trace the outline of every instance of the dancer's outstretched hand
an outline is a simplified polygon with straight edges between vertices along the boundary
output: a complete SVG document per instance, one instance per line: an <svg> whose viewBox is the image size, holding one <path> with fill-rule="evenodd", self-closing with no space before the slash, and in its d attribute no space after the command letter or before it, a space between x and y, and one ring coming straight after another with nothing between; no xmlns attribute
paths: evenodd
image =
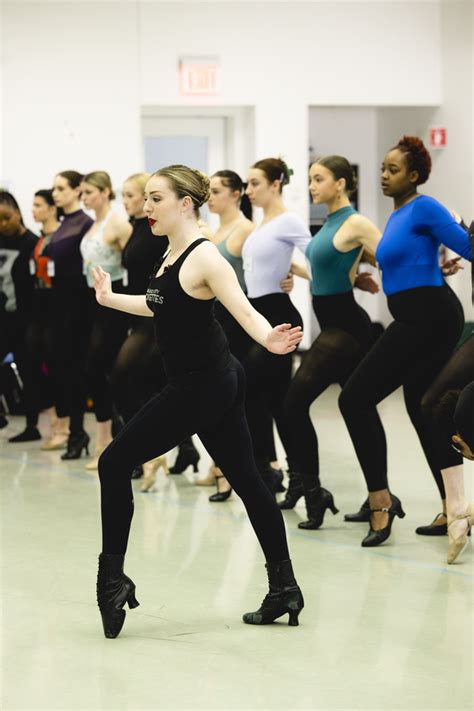
<svg viewBox="0 0 474 711"><path fill-rule="evenodd" d="M370 272L362 272L357 275L354 284L356 287L363 291L366 291L370 293L375 294L379 292L380 288L378 284L375 280Z"/></svg>
<svg viewBox="0 0 474 711"><path fill-rule="evenodd" d="M111 280L110 275L99 266L92 269L93 280L93 284L96 294L96 298L99 304L106 306L108 298L112 293Z"/></svg>
<svg viewBox="0 0 474 711"><path fill-rule="evenodd" d="M269 351L276 354L284 355L295 350L303 338L303 333L300 326L292 328L290 324L282 324L273 328L269 333L266 339L266 346Z"/></svg>

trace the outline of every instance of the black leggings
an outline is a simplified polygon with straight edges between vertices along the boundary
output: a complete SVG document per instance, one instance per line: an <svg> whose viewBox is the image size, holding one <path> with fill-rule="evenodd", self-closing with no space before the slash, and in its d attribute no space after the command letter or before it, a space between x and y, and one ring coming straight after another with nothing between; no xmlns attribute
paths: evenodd
<svg viewBox="0 0 474 711"><path fill-rule="evenodd" d="M284 440L284 421L282 414L284 400L291 380L293 357L292 353L283 356L274 354L259 344L254 343L242 361L245 369L247 384L246 411L256 459L260 462L271 460L271 443L268 438L274 419L282 442ZM273 326L283 323L290 323L293 327L302 325L302 319L287 294L277 293L249 300L252 304Z"/></svg>
<svg viewBox="0 0 474 711"><path fill-rule="evenodd" d="M110 383L110 375L117 355L127 335L129 316L122 312L102 306L96 302L86 360L86 376L88 387L94 403L94 411L98 422L104 422L112 419L113 413L112 393ZM124 293L122 282L113 282L113 289L115 293Z"/></svg>
<svg viewBox="0 0 474 711"><path fill-rule="evenodd" d="M210 374L195 373L171 380L162 391L147 403L118 434L99 459L103 544L103 553L125 554L133 514L132 471L136 466L168 451L185 438L197 433L211 457L222 466L231 485L242 499L267 561L273 562L289 558L285 529L281 513L258 473L252 453L252 445L244 412L245 382L243 370L239 362L233 358L230 366L222 372Z"/></svg>
<svg viewBox="0 0 474 711"><path fill-rule="evenodd" d="M434 379L449 359L461 334L464 321L462 307L456 296L448 286L438 287L421 287L397 293L388 298L388 305L395 320L380 337L349 379L340 395L339 404L370 492L388 489L386 444L385 431L375 406L399 387L403 387L406 409L415 428L426 458L436 482L442 499L446 497L440 469L457 463L458 457L452 448L437 443L432 423L424 417L421 406L422 399Z"/></svg>
<svg viewBox="0 0 474 711"><path fill-rule="evenodd" d="M302 362L290 385L285 399L282 416L284 423L280 433L291 470L314 477L315 484L319 485L319 456L317 435L310 416L310 406L332 383L339 383L342 387L365 354L366 350L352 335L342 330L333 328L323 330L303 357Z"/></svg>
<svg viewBox="0 0 474 711"><path fill-rule="evenodd" d="M84 277L72 278L62 277L53 279L53 348L54 366L58 384L62 390L66 403L66 410L70 417L70 434L77 434L83 430L83 422L86 403L86 390L85 367L87 350L89 342L95 298L91 290L87 288Z"/></svg>
<svg viewBox="0 0 474 711"><path fill-rule="evenodd" d="M164 387L166 381L161 358L155 337L153 319L145 317L135 317L132 322L132 330L122 345L115 361L111 375L112 398L119 413L125 422L129 421L150 398Z"/></svg>
<svg viewBox="0 0 474 711"><path fill-rule="evenodd" d="M217 301L215 305L215 315L222 327L229 343L229 348L231 352L241 363L245 363L245 359L249 354L253 347L257 345L225 307L221 303ZM266 419L261 421L259 429L262 443L262 448L266 453L268 460L274 462L277 458L273 429L273 418L267 411Z"/></svg>
<svg viewBox="0 0 474 711"><path fill-rule="evenodd" d="M467 385L474 380L474 335L472 334L455 352L424 395L422 402L422 409L424 416L432 422L437 431L436 442L441 444L440 463L440 468L444 469L453 466L454 460L452 456L451 437L455 433L454 422L452 431L445 431L435 416L434 410L444 395L448 390L461 390ZM446 451L450 451L449 463L444 464L444 455ZM463 458L459 454L457 464L462 464Z"/></svg>

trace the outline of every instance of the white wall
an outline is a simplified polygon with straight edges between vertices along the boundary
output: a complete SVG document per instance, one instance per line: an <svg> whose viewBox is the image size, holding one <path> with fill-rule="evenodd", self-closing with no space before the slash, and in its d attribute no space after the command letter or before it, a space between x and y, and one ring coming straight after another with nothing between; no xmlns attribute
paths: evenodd
<svg viewBox="0 0 474 711"><path fill-rule="evenodd" d="M295 170L294 182L288 191L289 206L306 216L307 106L312 105L383 105L440 104L439 3L411 2L409 23L398 2L261 3L111 2L28 2L7 0L3 5L5 21L3 31L5 63L4 92L4 151L0 178L7 181L22 203L29 205L32 191L49 183L55 172L69 167L84 170L107 168L116 182L142 166L139 124L142 105L242 105L255 107L256 126L255 155L282 153ZM180 54L218 54L222 63L222 91L220 97L197 101L179 96L176 63ZM387 36L382 27L390 27L390 45L399 51L387 51Z"/></svg>

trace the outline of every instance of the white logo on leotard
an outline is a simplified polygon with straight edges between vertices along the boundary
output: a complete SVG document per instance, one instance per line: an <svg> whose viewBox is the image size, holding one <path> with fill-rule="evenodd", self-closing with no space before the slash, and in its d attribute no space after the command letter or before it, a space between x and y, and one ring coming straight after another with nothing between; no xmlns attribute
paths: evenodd
<svg viewBox="0 0 474 711"><path fill-rule="evenodd" d="M160 294L160 290L156 289L148 289L146 297L147 301L149 301L153 303L156 303L161 305L164 301L164 297Z"/></svg>

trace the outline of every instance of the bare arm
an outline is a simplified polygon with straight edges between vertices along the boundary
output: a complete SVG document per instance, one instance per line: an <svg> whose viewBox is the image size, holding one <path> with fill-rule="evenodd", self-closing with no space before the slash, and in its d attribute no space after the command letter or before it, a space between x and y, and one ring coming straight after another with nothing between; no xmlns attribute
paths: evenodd
<svg viewBox="0 0 474 711"><path fill-rule="evenodd" d="M311 277L307 265L299 262L293 261L291 265L291 273L304 279L311 280Z"/></svg>
<svg viewBox="0 0 474 711"><path fill-rule="evenodd" d="M104 242L122 252L130 237L133 229L131 223L119 216L114 214L111 218L109 223L106 227L104 234Z"/></svg>
<svg viewBox="0 0 474 711"><path fill-rule="evenodd" d="M291 328L291 324L282 324L274 328L250 303L241 288L233 269L215 248L202 250L201 265L206 283L212 292L253 339L272 352L280 354L288 353L295 350L302 338L302 333L299 327Z"/></svg>
<svg viewBox="0 0 474 711"><path fill-rule="evenodd" d="M153 317L153 312L147 307L145 295L135 295L117 294L112 291L110 275L100 267L92 269L94 281L93 286L96 292L96 296L98 303L104 306L135 315Z"/></svg>

